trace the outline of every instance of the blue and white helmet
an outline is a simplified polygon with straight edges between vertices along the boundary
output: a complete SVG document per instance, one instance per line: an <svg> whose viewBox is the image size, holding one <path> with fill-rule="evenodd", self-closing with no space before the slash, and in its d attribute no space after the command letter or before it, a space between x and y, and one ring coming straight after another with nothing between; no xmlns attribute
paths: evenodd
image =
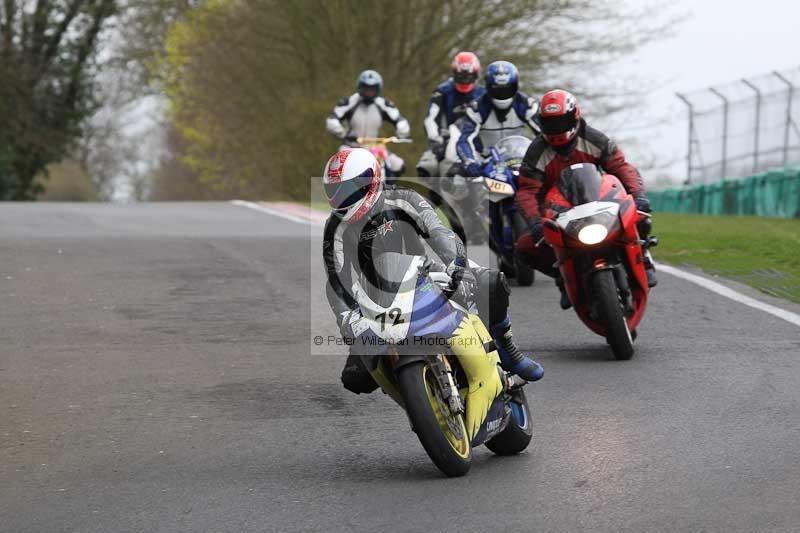
<svg viewBox="0 0 800 533"><path fill-rule="evenodd" d="M507 109L512 105L514 97L518 91L518 84L519 78L518 69L511 63L507 61L495 61L488 66L485 81L487 91L490 96L495 107L499 109Z"/></svg>
<svg viewBox="0 0 800 533"><path fill-rule="evenodd" d="M357 83L357 89L359 94L364 101L370 102L381 93L383 82L381 75L376 70L365 70L359 75Z"/></svg>

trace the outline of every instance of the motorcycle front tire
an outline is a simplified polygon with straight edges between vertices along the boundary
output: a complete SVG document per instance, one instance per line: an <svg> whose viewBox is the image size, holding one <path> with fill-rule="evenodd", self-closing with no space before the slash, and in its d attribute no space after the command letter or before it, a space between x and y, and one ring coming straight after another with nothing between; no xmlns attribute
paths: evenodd
<svg viewBox="0 0 800 533"><path fill-rule="evenodd" d="M453 417L437 395L439 386L430 366L424 362L418 362L401 367L398 372L398 381L405 400L406 411L413 428L430 459L448 477L464 476L470 469L472 460L472 448L462 415ZM448 424L454 424L460 431L460 436L450 428Z"/></svg>
<svg viewBox="0 0 800 533"><path fill-rule="evenodd" d="M611 270L599 270L592 277L593 292L599 316L605 328L607 341L611 348L615 359L620 360L630 360L634 353L633 338L623 311L614 274Z"/></svg>

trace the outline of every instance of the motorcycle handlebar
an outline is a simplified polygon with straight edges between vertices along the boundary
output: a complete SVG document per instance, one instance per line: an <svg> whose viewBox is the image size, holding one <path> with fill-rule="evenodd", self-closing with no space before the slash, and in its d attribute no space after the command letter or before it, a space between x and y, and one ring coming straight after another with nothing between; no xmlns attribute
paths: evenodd
<svg viewBox="0 0 800 533"><path fill-rule="evenodd" d="M359 137L355 140L360 144L386 144L393 143L397 144L404 143L411 143L414 141L409 138L399 138L395 136L390 137Z"/></svg>

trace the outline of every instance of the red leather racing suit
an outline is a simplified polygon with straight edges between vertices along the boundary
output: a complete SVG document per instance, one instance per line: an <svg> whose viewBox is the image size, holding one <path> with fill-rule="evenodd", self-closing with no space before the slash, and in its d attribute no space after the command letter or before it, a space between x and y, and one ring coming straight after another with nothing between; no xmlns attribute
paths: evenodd
<svg viewBox="0 0 800 533"><path fill-rule="evenodd" d="M565 149L553 149L541 135L534 140L527 151L520 169L517 201L529 225L533 225L539 221L543 214L542 205L545 195L557 180L562 170L575 163L592 163L600 166L605 172L615 175L623 184L628 193L634 196L644 195L645 191L640 174L634 166L627 162L623 153L611 139L601 132L589 126L582 118L578 133ZM535 268L554 278L559 272L553 266L556 260L553 250L547 246L536 247L532 233L526 233L517 240L516 253L520 255Z"/></svg>

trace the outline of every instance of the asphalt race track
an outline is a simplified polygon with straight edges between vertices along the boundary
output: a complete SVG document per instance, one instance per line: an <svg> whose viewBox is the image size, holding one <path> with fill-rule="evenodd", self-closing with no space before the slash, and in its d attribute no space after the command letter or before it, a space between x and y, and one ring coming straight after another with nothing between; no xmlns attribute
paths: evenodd
<svg viewBox="0 0 800 533"><path fill-rule="evenodd" d="M119 205L0 205L0 528L1 532L354 531L800 531L800 328L662 272L631 362L613 362L604 341L583 327L571 311L561 312L555 285L541 277L532 288L513 288L512 305L518 343L545 365L545 378L528 388L537 430L529 451L514 458L497 458L483 447L476 450L472 472L464 479L444 479L426 456L400 409L379 392L366 397L349 394L339 383L342 355L309 355L311 332L334 333L335 325L323 297L308 288L322 279L322 265L309 251L317 246L319 230L241 207L220 203Z"/></svg>

